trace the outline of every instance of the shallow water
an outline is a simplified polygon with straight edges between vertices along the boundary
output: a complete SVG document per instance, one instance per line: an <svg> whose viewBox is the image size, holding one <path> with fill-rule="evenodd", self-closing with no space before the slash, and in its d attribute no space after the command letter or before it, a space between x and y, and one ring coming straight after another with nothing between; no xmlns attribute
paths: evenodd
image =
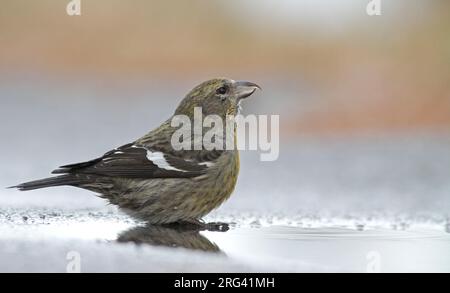
<svg viewBox="0 0 450 293"><path fill-rule="evenodd" d="M388 227L386 222L374 219L370 222L348 217L344 219L316 219L297 217L298 222L280 218L266 220L257 224L249 218L227 215L235 220L228 232L201 231L144 225L135 222L114 209L93 210L17 209L0 209L0 270L4 272L65 272L69 262L68 253L75 252L81 256L80 268L82 272L249 272L370 272L374 271L391 272L450 272L450 235L443 222L425 223L409 221ZM222 220L218 218L209 217L209 220Z"/></svg>

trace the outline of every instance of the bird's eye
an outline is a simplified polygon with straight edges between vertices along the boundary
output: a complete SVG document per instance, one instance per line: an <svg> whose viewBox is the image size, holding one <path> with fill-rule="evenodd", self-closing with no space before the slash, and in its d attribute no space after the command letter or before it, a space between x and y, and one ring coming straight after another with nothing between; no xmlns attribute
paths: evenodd
<svg viewBox="0 0 450 293"><path fill-rule="evenodd" d="M228 88L227 86L223 86L219 88L218 88L216 92L218 94L222 95L227 93L228 89Z"/></svg>

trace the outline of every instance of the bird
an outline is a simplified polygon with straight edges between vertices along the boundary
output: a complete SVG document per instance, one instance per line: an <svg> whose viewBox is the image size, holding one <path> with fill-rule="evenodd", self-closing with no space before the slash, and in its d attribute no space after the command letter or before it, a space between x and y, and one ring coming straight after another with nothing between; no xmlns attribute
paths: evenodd
<svg viewBox="0 0 450 293"><path fill-rule="evenodd" d="M23 191L59 186L70 186L88 190L107 200L111 204L118 206L120 210L132 217L150 224L160 225L183 222L198 225L204 225L203 217L218 207L229 198L235 189L240 167L239 152L236 147L229 149L174 149L170 140L178 128L171 126L172 119L181 115L193 121L195 109L201 107L203 115L215 115L223 119L239 114L241 101L262 88L255 83L247 81L237 81L227 78L215 78L203 82L192 89L180 102L173 115L158 127L136 140L107 152L103 156L84 162L62 166L52 172L56 176L24 183L10 187ZM236 122L231 131L236 145ZM225 135L217 139L225 139Z"/></svg>

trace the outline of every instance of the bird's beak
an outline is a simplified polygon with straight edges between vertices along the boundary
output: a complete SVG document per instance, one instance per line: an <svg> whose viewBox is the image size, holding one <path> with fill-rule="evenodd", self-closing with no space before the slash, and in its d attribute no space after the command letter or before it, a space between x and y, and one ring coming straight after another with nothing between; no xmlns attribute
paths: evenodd
<svg viewBox="0 0 450 293"><path fill-rule="evenodd" d="M234 84L235 89L235 93L238 101L242 99L246 98L253 94L256 90L256 89L260 89L261 90L260 86L254 83L246 81L236 81Z"/></svg>

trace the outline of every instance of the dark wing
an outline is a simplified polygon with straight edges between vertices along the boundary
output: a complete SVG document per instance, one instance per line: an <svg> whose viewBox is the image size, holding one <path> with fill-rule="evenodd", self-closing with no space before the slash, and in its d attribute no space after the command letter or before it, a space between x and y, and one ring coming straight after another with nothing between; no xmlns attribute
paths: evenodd
<svg viewBox="0 0 450 293"><path fill-rule="evenodd" d="M154 151L145 147L132 144L128 144L111 151L99 158L86 162L62 166L51 173L56 174L89 174L113 177L136 178L146 179L153 178L189 178L199 176L205 173L209 164L202 162L191 161L158 151Z"/></svg>

